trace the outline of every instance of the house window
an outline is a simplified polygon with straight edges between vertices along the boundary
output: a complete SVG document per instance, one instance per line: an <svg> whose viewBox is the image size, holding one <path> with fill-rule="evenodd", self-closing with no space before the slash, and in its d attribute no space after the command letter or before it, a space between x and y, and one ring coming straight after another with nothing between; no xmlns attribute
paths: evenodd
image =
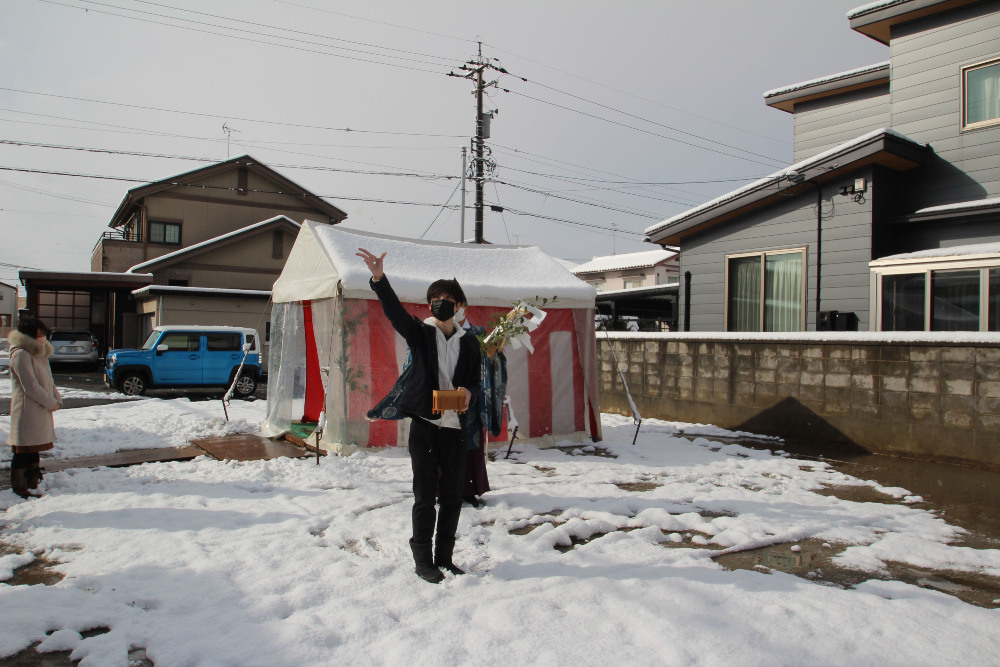
<svg viewBox="0 0 1000 667"><path fill-rule="evenodd" d="M931 281L931 331L978 331L980 327L980 270L964 270L962 271L933 271Z"/></svg>
<svg viewBox="0 0 1000 667"><path fill-rule="evenodd" d="M952 270L925 270L915 273L881 274L881 312L880 331L1000 331L1000 268L992 267L974 267Z"/></svg>
<svg viewBox="0 0 1000 667"><path fill-rule="evenodd" d="M154 243L179 245L181 241L181 225L177 223L150 221L150 233L149 242Z"/></svg>
<svg viewBox="0 0 1000 667"><path fill-rule="evenodd" d="M994 60L989 62L977 64L963 68L962 74L963 100L963 129L973 129L1000 123L1000 60Z"/></svg>
<svg viewBox="0 0 1000 667"><path fill-rule="evenodd" d="M638 288L643 286L643 278L625 278L624 281L624 289L633 289Z"/></svg>
<svg viewBox="0 0 1000 667"><path fill-rule="evenodd" d="M804 249L756 253L727 257L726 317L727 331L760 331L769 332L802 331L804 327Z"/></svg>
<svg viewBox="0 0 1000 667"><path fill-rule="evenodd" d="M595 288L596 292L601 293L599 292L604 292L606 286L604 282L592 282L591 285Z"/></svg>
<svg viewBox="0 0 1000 667"><path fill-rule="evenodd" d="M924 331L925 273L913 274L885 275L882 282L882 331Z"/></svg>

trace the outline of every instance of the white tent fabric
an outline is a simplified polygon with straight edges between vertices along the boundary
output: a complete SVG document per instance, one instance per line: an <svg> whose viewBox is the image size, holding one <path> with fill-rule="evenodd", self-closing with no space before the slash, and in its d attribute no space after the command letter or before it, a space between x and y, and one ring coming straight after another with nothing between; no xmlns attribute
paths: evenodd
<svg viewBox="0 0 1000 667"><path fill-rule="evenodd" d="M271 290L274 303L336 297L340 287L344 298L374 299L368 283L370 272L355 254L360 246L379 254L386 252L385 270L402 302L424 303L428 283L440 277L457 278L472 303L483 306L509 307L519 299L557 295L560 308L594 308L596 293L594 288L567 271L559 262L538 247L464 244L413 240L351 230L305 220L282 273Z"/></svg>
<svg viewBox="0 0 1000 667"><path fill-rule="evenodd" d="M469 299L469 321L485 326L494 315L505 312L520 300L556 299L545 307L549 315L532 336L535 354L519 349L508 354L508 392L520 426L519 437L538 442L601 437L593 322L595 291L539 248L440 243L409 240L355 231L308 221L304 222L283 271L274 285L268 387L268 409L263 432L272 436L290 430L303 411L307 389L305 312L311 315L313 336L322 377L326 426L320 446L345 454L357 447L405 445L406 422L369 422L364 415L391 387L404 363L407 347L387 322L368 282L371 273L355 254L360 246L379 254L386 252L385 271L407 310L422 318L428 315L425 296L427 287L435 278L457 277Z"/></svg>

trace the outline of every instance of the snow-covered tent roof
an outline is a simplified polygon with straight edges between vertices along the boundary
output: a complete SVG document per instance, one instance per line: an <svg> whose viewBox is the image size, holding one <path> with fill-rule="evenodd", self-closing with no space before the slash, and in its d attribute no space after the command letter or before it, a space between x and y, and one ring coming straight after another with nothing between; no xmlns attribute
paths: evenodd
<svg viewBox="0 0 1000 667"><path fill-rule="evenodd" d="M376 299L369 285L370 272L356 253L360 246L377 254L386 253L385 271L402 302L425 303L427 286L437 278L457 278L472 305L508 307L520 299L537 297L558 298L553 308L594 308L596 293L594 288L571 273L554 258L536 246L508 246L450 243L406 239L331 226L307 220L303 223L284 268L272 290L273 301L277 303L336 297L339 282L345 298Z"/></svg>

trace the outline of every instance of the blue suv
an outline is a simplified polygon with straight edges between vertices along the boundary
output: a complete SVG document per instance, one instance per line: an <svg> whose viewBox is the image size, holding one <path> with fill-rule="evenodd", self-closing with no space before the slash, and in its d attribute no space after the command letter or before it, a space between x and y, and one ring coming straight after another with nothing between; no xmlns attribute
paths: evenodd
<svg viewBox="0 0 1000 667"><path fill-rule="evenodd" d="M154 328L140 349L115 349L107 352L104 376L106 385L128 395L142 395L150 388L229 387L236 380L234 394L243 399L255 393L261 372L258 335L255 329L237 327L185 326L160 326Z"/></svg>

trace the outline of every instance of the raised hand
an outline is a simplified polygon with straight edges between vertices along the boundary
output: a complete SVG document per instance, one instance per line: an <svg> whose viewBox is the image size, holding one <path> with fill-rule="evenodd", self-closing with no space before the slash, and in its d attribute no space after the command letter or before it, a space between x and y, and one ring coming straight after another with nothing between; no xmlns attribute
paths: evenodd
<svg viewBox="0 0 1000 667"><path fill-rule="evenodd" d="M373 253L363 248L358 248L359 252L355 254L362 258L372 274L373 278L377 283L384 276L383 265L383 261L387 253L383 252L379 257Z"/></svg>

